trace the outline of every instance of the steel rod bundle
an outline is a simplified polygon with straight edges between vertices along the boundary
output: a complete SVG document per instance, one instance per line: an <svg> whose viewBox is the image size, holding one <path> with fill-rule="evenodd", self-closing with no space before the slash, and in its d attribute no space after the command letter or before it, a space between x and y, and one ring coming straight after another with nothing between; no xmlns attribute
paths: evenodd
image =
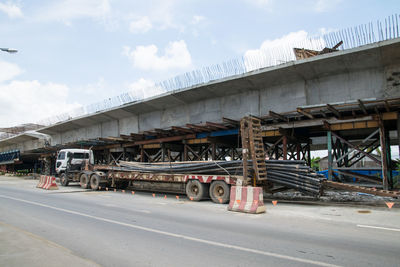
<svg viewBox="0 0 400 267"><path fill-rule="evenodd" d="M145 163L120 161L119 166L112 168L117 171L135 171L145 173L160 173L183 174L223 175L242 176L243 174L243 163L240 159L236 161L214 161L192 162L175 162L153 163ZM306 194L313 195L320 195L322 192L323 183L325 177L316 173L308 166L307 166L305 161L295 160L266 160L267 174L267 180L274 183L293 189L298 190ZM251 161L249 161L247 166L251 166Z"/></svg>

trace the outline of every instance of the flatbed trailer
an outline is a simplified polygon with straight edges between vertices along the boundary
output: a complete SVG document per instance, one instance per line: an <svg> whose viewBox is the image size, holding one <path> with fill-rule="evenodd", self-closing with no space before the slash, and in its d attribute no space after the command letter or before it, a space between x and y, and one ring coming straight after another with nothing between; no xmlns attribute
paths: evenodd
<svg viewBox="0 0 400 267"><path fill-rule="evenodd" d="M68 170L60 175L61 185L66 186L71 182L79 182L82 188L96 190L107 187L124 189L130 186L137 190L155 191L159 192L178 193L185 193L190 200L199 201L205 199L210 199L214 202L223 204L229 202L230 189L231 185L242 185L242 176L203 174L184 174L162 173L148 173L133 171L127 171L115 170L115 166L107 165L87 165L81 170Z"/></svg>

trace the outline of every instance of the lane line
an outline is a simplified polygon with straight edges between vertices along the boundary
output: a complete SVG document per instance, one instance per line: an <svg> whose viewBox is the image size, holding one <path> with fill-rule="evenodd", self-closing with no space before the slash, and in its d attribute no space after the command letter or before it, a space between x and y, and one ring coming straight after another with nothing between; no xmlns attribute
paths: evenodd
<svg viewBox="0 0 400 267"><path fill-rule="evenodd" d="M376 226L364 225L357 225L357 227L366 228L378 229L383 230L393 231L400 232L400 229L396 228L389 228Z"/></svg>
<svg viewBox="0 0 400 267"><path fill-rule="evenodd" d="M86 214L66 209L56 207L40 203L12 197L0 194L0 197L8 199L22 202L51 209L63 212L93 219L101 221L119 225L131 228L158 234L192 241L205 244L247 252L282 259L298 262L320 266L331 267L336 267L340 265L331 264L319 261L305 259L276 253L258 250L229 244L213 241L188 236L164 231L146 227L125 223L109 219Z"/></svg>

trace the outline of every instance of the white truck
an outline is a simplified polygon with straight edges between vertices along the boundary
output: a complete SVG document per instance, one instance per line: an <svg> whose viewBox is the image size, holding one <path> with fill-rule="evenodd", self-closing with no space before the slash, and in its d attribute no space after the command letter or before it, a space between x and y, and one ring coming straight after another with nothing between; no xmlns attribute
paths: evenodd
<svg viewBox="0 0 400 267"><path fill-rule="evenodd" d="M213 202L220 203L227 203L229 200L230 190L230 186L236 184L238 176L224 175L213 175L157 173L144 173L133 171L122 171L117 169L115 165L95 165L93 153L91 150L81 149L64 149L59 151L56 163L56 171L60 178L61 185L68 186L69 182L79 182L82 188L86 189L99 190L100 188L111 187L125 189L129 185L138 190L156 191L163 192L185 193L192 200L197 201L210 198Z"/></svg>

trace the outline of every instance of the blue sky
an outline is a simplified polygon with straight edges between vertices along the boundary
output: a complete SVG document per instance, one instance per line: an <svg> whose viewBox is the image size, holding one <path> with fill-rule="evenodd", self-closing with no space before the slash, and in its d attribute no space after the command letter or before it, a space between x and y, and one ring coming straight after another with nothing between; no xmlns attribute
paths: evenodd
<svg viewBox="0 0 400 267"><path fill-rule="evenodd" d="M37 122L44 118L130 91L146 97L156 92L147 91L153 84L182 73L243 56L264 46L268 47L272 44L276 47L292 38L317 36L327 32L382 19L399 11L398 1L362 1L316 0L297 1L281 0L235 0L228 1L150 0L146 1L90 0L30 1L17 0L13 1L0 1L0 47L11 47L19 50L16 54L0 53L0 128L30 122Z"/></svg>

